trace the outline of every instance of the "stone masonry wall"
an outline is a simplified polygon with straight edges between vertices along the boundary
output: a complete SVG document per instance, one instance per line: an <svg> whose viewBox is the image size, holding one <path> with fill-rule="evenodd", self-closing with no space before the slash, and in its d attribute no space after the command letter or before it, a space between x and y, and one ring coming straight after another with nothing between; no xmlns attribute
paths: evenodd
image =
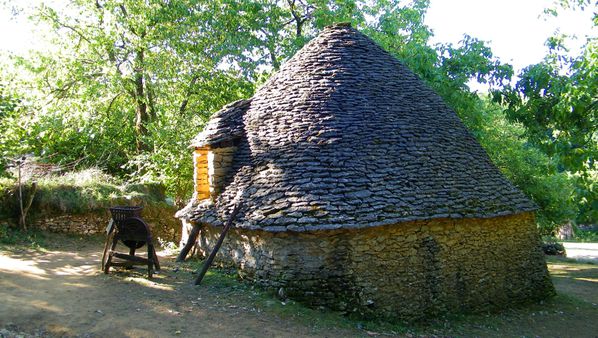
<svg viewBox="0 0 598 338"><path fill-rule="evenodd" d="M193 157L194 163L194 178L195 194L194 198L200 200L209 198L210 194L209 184L208 177L208 154L209 150L207 147L195 149Z"/></svg>
<svg viewBox="0 0 598 338"><path fill-rule="evenodd" d="M95 234L104 232L108 222L104 215L92 214L88 214L86 215L64 215L37 220L33 223L33 227L46 231L66 233L85 235Z"/></svg>
<svg viewBox="0 0 598 338"><path fill-rule="evenodd" d="M215 197L221 192L226 175L231 165L236 148L237 147L228 147L224 148L214 148L209 150L208 157L208 164L209 184L210 196Z"/></svg>
<svg viewBox="0 0 598 338"><path fill-rule="evenodd" d="M108 211L104 212L100 212L83 214L68 214L37 219L32 223L32 227L46 231L86 235L99 234L104 233L107 225L111 217ZM142 212L142 218L150 225L153 237L155 239L159 238L163 240L173 242L180 238L180 228L178 220L174 218L174 207L168 208L145 208Z"/></svg>
<svg viewBox="0 0 598 338"><path fill-rule="evenodd" d="M394 317L413 319L448 312L472 312L495 309L548 297L555 293L546 268L532 212L488 219L441 219L426 221L407 222L395 225L352 230L321 231L306 233L277 233L231 229L216 259L219 264L236 266L242 275L265 287L276 289L282 288L289 297L312 306L324 306L346 312L356 312L368 317ZM198 241L200 255L209 253L222 229L204 225Z"/></svg>

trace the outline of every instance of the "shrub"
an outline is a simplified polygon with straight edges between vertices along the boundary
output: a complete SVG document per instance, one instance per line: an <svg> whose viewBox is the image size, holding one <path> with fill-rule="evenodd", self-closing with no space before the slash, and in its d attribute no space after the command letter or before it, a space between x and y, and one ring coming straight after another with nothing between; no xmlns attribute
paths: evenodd
<svg viewBox="0 0 598 338"><path fill-rule="evenodd" d="M157 184L143 185L130 185L97 169L87 169L82 171L67 173L63 175L42 178L38 179L38 188L28 217L35 218L42 216L49 216L66 213L75 214L104 210L115 204L137 204L150 202L154 203L165 201L164 189ZM1 180L0 185L0 219L18 218L19 212L19 204L17 195L18 187L15 180ZM29 194L30 182L23 185L23 195L26 199Z"/></svg>
<svg viewBox="0 0 598 338"><path fill-rule="evenodd" d="M581 226L575 226L574 229L574 238L576 241L587 242L598 242L598 226L583 226L579 225Z"/></svg>
<svg viewBox="0 0 598 338"><path fill-rule="evenodd" d="M562 244L555 241L551 239L547 241L542 244L542 248L543 252L547 255L551 255L566 256L566 252L565 248Z"/></svg>

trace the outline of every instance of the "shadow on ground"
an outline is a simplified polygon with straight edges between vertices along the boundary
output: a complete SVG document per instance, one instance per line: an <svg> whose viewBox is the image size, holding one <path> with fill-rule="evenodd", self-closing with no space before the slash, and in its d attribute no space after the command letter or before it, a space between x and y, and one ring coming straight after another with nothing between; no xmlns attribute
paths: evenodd
<svg viewBox="0 0 598 338"><path fill-rule="evenodd" d="M191 273L197 265L175 265L172 256L164 252L159 253L163 270L151 280L146 279L146 270L141 266L133 270L119 270L108 275L99 272L99 268L103 244L100 238L82 239L60 235L55 235L43 249L30 249L17 245L0 245L0 335L13 335L20 332L41 336L117 337L184 337L188 336L219 337L239 336L248 337L335 337L362 336L483 337L515 337L528 336L551 337L595 337L598 327L598 265L581 263L566 259L548 258L549 268L558 293L557 297L548 301L493 313L435 318L419 324L362 322L349 319L328 311L309 310L291 302L285 304L246 283L239 283L234 277L221 272L208 275L200 288L191 285L195 276Z"/></svg>
<svg viewBox="0 0 598 338"><path fill-rule="evenodd" d="M210 287L191 287L193 276L188 270L174 268L171 257L160 254L163 270L151 280L146 279L146 271L142 266L132 270L120 269L108 275L99 272L102 243L96 242L81 242L77 247L43 250L4 248L0 253L0 328L6 327L25 332L59 336L117 337L218 336L344 336L358 334L347 330L322 330L267 315L255 307L242 306L228 295L210 292Z"/></svg>

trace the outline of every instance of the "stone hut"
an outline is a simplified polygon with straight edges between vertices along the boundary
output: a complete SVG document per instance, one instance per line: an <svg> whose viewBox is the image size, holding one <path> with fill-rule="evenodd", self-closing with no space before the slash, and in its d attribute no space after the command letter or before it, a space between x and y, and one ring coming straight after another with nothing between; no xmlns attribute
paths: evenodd
<svg viewBox="0 0 598 338"><path fill-rule="evenodd" d="M183 233L188 233L192 224L202 224L197 243L201 254L209 253L235 203L241 200L242 206L217 257L220 263L237 267L240 274L260 285L284 292L289 297L305 303L368 316L415 318L446 312L468 312L492 309L547 297L554 292L546 267L534 219L535 204L509 182L492 163L485 152L458 117L437 94L405 66L366 36L346 24L338 24L325 29L294 56L249 99L233 102L214 114L204 130L193 140L196 190L194 198L177 215L183 222Z"/></svg>

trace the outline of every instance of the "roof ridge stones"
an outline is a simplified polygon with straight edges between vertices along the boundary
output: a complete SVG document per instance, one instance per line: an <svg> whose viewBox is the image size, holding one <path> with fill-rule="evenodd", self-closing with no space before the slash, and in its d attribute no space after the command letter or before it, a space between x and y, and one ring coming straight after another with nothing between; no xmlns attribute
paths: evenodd
<svg viewBox="0 0 598 338"><path fill-rule="evenodd" d="M239 101L227 106L213 116L206 128L194 141L195 146L207 145L214 147L234 141L237 148L224 191L211 203L191 204L178 216L197 222L221 225L239 195L245 200L234 227L272 231L304 231L377 226L433 218L487 218L535 210L535 204L509 182L491 162L486 153L456 115L437 94L405 66L365 35L347 25L332 25L323 30L320 35L308 43L257 91L252 99Z"/></svg>

